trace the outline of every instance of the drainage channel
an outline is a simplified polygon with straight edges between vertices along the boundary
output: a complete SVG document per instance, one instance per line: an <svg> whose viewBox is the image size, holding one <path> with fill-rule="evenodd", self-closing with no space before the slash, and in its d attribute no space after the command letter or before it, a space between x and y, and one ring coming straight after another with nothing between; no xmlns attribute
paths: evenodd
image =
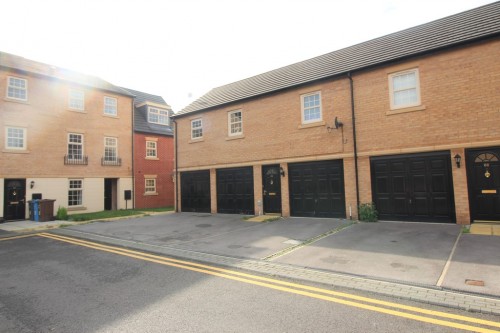
<svg viewBox="0 0 500 333"><path fill-rule="evenodd" d="M338 227L309 239L303 241L291 239L284 242L285 244L289 244L293 245L289 247L265 257L260 259L266 261L271 261L276 258L283 256L292 252L298 249L306 246L316 242L331 235L339 232L344 229L348 228L358 222L350 222L350 223Z"/></svg>

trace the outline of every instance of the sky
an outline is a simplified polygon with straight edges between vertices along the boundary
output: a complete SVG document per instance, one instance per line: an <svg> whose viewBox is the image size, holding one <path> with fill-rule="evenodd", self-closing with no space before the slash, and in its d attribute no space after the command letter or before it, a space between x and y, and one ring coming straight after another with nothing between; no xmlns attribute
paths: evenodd
<svg viewBox="0 0 500 333"><path fill-rule="evenodd" d="M388 34L493 2L492 0L246 0L0 0L0 50L37 61L99 77L115 85L162 96L174 111L179 111L213 88Z"/></svg>

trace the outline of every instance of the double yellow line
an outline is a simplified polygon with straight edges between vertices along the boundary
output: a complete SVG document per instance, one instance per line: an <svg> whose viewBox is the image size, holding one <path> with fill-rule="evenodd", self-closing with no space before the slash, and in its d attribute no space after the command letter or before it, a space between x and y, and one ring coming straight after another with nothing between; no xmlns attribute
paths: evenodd
<svg viewBox="0 0 500 333"><path fill-rule="evenodd" d="M476 332L500 332L490 328L500 328L500 323L496 322L431 310L390 302L314 287L272 279L207 265L160 256L147 253L97 243L64 236L40 232L39 236L76 245L160 264L179 268L228 279L290 293L377 312L437 325Z"/></svg>

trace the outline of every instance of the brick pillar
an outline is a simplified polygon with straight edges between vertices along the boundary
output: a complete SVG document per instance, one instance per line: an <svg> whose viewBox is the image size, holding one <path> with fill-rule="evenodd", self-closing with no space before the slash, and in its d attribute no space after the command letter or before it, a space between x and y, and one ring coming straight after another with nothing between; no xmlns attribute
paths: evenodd
<svg viewBox="0 0 500 333"><path fill-rule="evenodd" d="M288 165L287 163L283 163L279 166L284 169L285 175L283 178L280 174L281 180L281 191L282 211L282 216L285 217L289 217L290 215L289 189L289 174Z"/></svg>
<svg viewBox="0 0 500 333"><path fill-rule="evenodd" d="M254 191L254 207L255 215L263 215L263 206L262 179L262 166L260 165L254 165L253 168Z"/></svg>
<svg viewBox="0 0 500 333"><path fill-rule="evenodd" d="M463 148L459 149L451 149L451 166L452 172L454 193L455 209L457 224L470 224L469 197L468 193L466 169L465 156L465 152ZM454 157L458 153L462 158L460 168L457 167Z"/></svg>
<svg viewBox="0 0 500 333"><path fill-rule="evenodd" d="M210 169L210 185L211 205L211 213L216 215L217 211L217 199L216 180L216 169Z"/></svg>

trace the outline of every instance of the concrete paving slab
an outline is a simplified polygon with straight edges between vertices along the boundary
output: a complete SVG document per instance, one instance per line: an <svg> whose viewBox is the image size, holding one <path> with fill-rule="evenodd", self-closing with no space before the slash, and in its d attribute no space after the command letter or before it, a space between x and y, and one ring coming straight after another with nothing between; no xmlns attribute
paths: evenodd
<svg viewBox="0 0 500 333"><path fill-rule="evenodd" d="M492 231L494 236L500 236L500 225L495 225L497 226L492 226Z"/></svg>
<svg viewBox="0 0 500 333"><path fill-rule="evenodd" d="M443 287L459 290L463 290L471 292L500 296L500 239L495 236L474 235L470 234L463 234L460 239L454 254L449 268L443 283ZM466 280L480 281L484 282L484 286L466 284Z"/></svg>
<svg viewBox="0 0 500 333"><path fill-rule="evenodd" d="M449 224L378 222L376 223L359 223L330 236L278 258L273 260L277 262L296 265L304 267L344 273L420 284L435 285L441 274L461 229L459 225Z"/></svg>
<svg viewBox="0 0 500 333"><path fill-rule="evenodd" d="M176 245L176 248L207 253L246 258L258 259L266 257L283 250L297 245L309 239L317 236L350 223L346 220L332 219L313 219L287 218L263 224L258 224L259 228L254 228L242 230L236 230L230 233L220 236L191 241Z"/></svg>
<svg viewBox="0 0 500 333"><path fill-rule="evenodd" d="M472 234L481 235L492 235L492 226L490 225L477 224L473 224L470 229L470 233Z"/></svg>

